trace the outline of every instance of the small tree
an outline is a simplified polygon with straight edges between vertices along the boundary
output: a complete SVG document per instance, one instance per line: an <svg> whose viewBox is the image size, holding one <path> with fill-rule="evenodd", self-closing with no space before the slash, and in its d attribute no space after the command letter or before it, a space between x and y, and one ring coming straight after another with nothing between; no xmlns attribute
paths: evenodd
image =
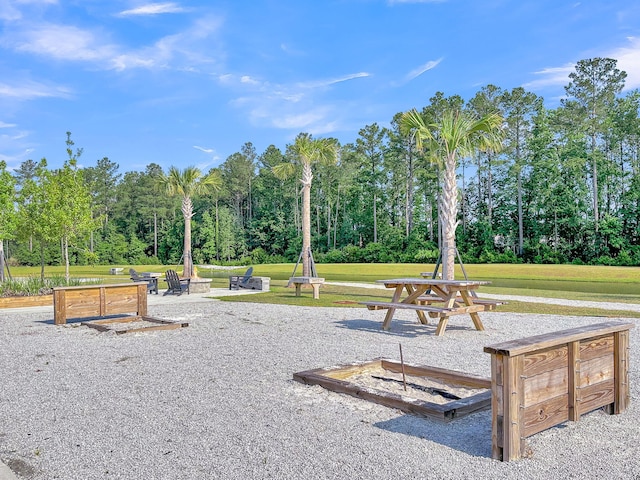
<svg viewBox="0 0 640 480"><path fill-rule="evenodd" d="M222 181L218 172L214 170L208 175L203 177L201 171L195 167L190 166L181 171L175 167L171 166L167 175L161 174L158 178L158 185L165 190L168 195L173 196L177 195L181 197L182 201L181 209L184 219L183 277L193 278L193 264L191 246L191 219L194 215L192 199L194 196L203 195L211 191L217 191L221 189L222 185Z"/></svg>
<svg viewBox="0 0 640 480"><path fill-rule="evenodd" d="M15 179L6 169L6 161L0 161L0 282L5 282L5 265L4 240L12 238L16 229L15 194Z"/></svg>

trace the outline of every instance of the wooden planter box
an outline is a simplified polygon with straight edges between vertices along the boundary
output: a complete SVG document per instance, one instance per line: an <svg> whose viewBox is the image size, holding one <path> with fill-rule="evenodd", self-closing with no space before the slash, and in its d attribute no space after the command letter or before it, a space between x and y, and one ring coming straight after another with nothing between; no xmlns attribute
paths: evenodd
<svg viewBox="0 0 640 480"><path fill-rule="evenodd" d="M103 331L114 331L119 334L130 332L173 329L188 326L188 323L176 323L147 316L147 283L135 283L65 287L54 288L53 300L54 310L54 323L58 325L65 324L69 318L95 318L82 322L83 325ZM124 324L131 324L133 328L123 329L117 328Z"/></svg>
<svg viewBox="0 0 640 480"><path fill-rule="evenodd" d="M458 394L460 388L478 390L482 390L481 392L439 403L414 398L413 386L400 394L391 392L382 388L372 388L352 381L357 375L370 374L377 378L402 373L402 365L396 361L385 359L377 359L367 362L316 369L295 373L292 378L302 383L321 386L332 391L346 394L406 412L446 422L491 407L491 381L488 379L450 370L404 363L404 370L407 377L407 384L415 384L410 378L420 378L444 384L443 388L428 388L437 391L433 394L448 397L444 393L451 395L447 390L455 390Z"/></svg>
<svg viewBox="0 0 640 480"><path fill-rule="evenodd" d="M484 351L491 354L492 386L492 458L506 461L518 459L523 455L525 448L525 438L566 421L578 421L581 415L602 407L612 414L618 414L626 409L630 399L628 378L629 356L629 331L635 324L616 322L607 322L506 342L485 347Z"/></svg>
<svg viewBox="0 0 640 480"><path fill-rule="evenodd" d="M53 295L35 295L33 296L5 297L0 297L0 308L19 308L41 306L53 306Z"/></svg>

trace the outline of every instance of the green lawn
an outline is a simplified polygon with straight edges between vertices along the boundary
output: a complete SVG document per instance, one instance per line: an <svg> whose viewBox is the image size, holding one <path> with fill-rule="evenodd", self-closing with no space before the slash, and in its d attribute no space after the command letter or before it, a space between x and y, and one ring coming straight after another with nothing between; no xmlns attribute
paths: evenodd
<svg viewBox="0 0 640 480"><path fill-rule="evenodd" d="M608 302L635 303L640 304L640 267L579 266L573 265L550 265L476 264L464 266L469 278L495 282L479 291L500 295L518 295ZM294 264L254 265L254 276L271 277L271 292L244 296L224 297L223 301L263 303L278 303L291 305L361 307L357 302L371 300L389 300L391 291L332 285L323 285L319 300L313 300L310 290L303 290L302 297L295 297L294 288L286 288L287 280L293 272ZM377 279L418 276L422 273L434 270L434 264L317 264L317 274L330 282L353 282L374 283ZM97 278L106 283L130 282L128 270L131 266L139 272L163 272L169 268L181 271L181 267L154 265L71 266L72 277ZM500 311L622 317L640 317L638 313L624 311L616 312L597 309L565 307L528 302L512 302L499 308ZM228 287L228 275L244 273L246 266L230 271L198 269L200 276L212 276L214 287ZM39 276L40 267L14 267L10 270L14 277ZM45 276L64 275L64 266L54 266L45 268ZM124 268L121 274L112 276L109 272L112 267ZM456 278L463 278L462 270L457 265ZM527 288L515 287L511 284L526 282ZM632 293L621 293L617 290L623 287ZM540 288L550 284L554 282L554 288ZM587 285L591 291L581 291Z"/></svg>

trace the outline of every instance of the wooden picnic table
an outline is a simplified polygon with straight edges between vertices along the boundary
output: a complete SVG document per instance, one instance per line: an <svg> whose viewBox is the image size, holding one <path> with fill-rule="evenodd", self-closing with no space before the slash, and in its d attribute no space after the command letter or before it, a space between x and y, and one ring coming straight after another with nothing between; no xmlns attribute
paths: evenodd
<svg viewBox="0 0 640 480"><path fill-rule="evenodd" d="M499 301L479 299L472 295L480 286L489 284L491 282L465 280L461 281L424 278L395 278L397 279L377 280L387 288L393 288L394 292L390 302L360 302L372 310L387 310L382 329L388 330L396 309L408 309L415 310L421 324L429 324L426 314L433 318L439 318L439 322L435 332L437 336L443 335L447 325L449 317L453 315L469 314L476 329L482 331L484 327L478 313L482 311L493 310L495 306L504 303ZM402 295L406 290L407 295L403 300Z"/></svg>

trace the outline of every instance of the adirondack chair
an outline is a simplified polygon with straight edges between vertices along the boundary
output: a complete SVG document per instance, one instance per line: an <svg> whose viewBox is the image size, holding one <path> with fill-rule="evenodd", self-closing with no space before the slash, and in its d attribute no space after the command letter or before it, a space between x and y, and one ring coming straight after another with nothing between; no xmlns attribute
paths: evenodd
<svg viewBox="0 0 640 480"><path fill-rule="evenodd" d="M243 276L229 276L229 290L237 290L241 288L249 288L249 282L252 276L253 268L254 267L250 267Z"/></svg>
<svg viewBox="0 0 640 480"><path fill-rule="evenodd" d="M131 268L129 270L131 280L136 283L143 282L147 282L147 293L153 293L158 294L158 287L157 278L153 277L140 275L135 269Z"/></svg>
<svg viewBox="0 0 640 480"><path fill-rule="evenodd" d="M167 270L165 276L165 280L168 284L168 288L164 295L171 294L181 295L185 290L189 295L190 279L188 278L184 279L180 279L176 271L174 270Z"/></svg>

